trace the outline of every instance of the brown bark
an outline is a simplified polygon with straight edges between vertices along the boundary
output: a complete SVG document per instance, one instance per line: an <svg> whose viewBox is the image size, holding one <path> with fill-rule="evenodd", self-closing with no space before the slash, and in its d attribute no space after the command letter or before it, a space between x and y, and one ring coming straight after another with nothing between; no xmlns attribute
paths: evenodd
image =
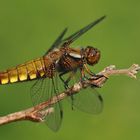
<svg viewBox="0 0 140 140"><path fill-rule="evenodd" d="M87 87L91 85L95 85L99 87L102 87L103 85L107 80L110 76L115 75L126 75L132 78L135 78L136 80L136 75L139 70L140 70L140 66L136 64L133 64L130 68L126 69L116 69L114 65L107 67L102 71L99 73L97 74L99 75L103 75L105 76L95 79L95 77L90 77L89 79L82 82L76 83L70 88L67 90L61 93L57 96L52 97L50 100L44 102L39 104L34 107L29 108L18 112L12 113L8 115L1 117L0 118L0 125L2 125L13 122L17 121L26 120L32 121L35 122L42 122L44 117L47 117L48 114L53 112L54 111L53 108L47 108L51 105L54 104L59 101L65 99L65 97L69 96L73 94L78 94L79 91L83 88Z"/></svg>

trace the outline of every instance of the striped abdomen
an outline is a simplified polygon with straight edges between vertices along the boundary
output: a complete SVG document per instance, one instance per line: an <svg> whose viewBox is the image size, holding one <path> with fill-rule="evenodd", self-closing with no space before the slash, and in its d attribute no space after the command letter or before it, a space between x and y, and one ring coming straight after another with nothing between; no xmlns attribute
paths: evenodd
<svg viewBox="0 0 140 140"><path fill-rule="evenodd" d="M10 69L7 70L3 72L0 72L0 84L5 84L17 82L23 81L30 80L43 77L44 75L45 77L45 65L43 57L32 61L30 61L24 64L20 65L17 66L17 67Z"/></svg>

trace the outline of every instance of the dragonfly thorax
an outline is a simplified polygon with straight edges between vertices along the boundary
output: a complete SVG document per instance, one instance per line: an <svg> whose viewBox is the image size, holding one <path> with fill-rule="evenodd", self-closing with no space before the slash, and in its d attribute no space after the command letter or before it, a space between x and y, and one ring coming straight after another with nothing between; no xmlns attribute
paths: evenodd
<svg viewBox="0 0 140 140"><path fill-rule="evenodd" d="M96 64L96 62L97 64L100 58L100 51L96 48L89 46L87 46L85 50L85 58L87 62L87 64L92 65Z"/></svg>

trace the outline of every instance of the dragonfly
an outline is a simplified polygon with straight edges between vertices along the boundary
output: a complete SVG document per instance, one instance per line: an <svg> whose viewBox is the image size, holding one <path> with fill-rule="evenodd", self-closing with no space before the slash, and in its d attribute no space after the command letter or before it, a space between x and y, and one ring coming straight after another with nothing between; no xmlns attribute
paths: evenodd
<svg viewBox="0 0 140 140"><path fill-rule="evenodd" d="M106 17L103 16L96 20L79 30L68 37L64 38L64 36L67 32L67 28L64 29L51 46L43 56L39 58L29 61L12 68L8 69L4 71L0 72L0 84L3 85L7 84L12 83L35 80L35 82L31 88L31 98L34 106L50 99L54 96L56 96L61 93L62 89L66 89L69 88L71 82L75 80L84 80L88 75L92 76L96 76L88 67L88 65L95 66L93 65L97 64L100 58L100 51L96 48L89 46L78 48L71 48L70 45L82 35L99 23ZM101 112L103 105L103 100L99 93L95 90L96 89L92 87L88 89L84 89L83 93L77 94L70 97L71 103L72 101L72 106L82 111L93 114L96 114ZM53 107L54 111L48 115L44 119L49 128L55 131L59 130L62 121L63 115L63 111L62 106L60 100L56 103L48 107Z"/></svg>

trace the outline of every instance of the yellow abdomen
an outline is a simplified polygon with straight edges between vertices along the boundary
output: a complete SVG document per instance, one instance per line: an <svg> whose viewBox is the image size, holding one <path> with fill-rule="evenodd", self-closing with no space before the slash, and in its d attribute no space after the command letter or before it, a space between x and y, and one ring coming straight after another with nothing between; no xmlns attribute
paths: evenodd
<svg viewBox="0 0 140 140"><path fill-rule="evenodd" d="M3 72L0 72L0 84L4 84L13 83L17 82L30 80L42 77L45 75L45 66L43 57L32 61L30 61L24 64L20 65L18 65L18 66L11 69L9 69Z"/></svg>

